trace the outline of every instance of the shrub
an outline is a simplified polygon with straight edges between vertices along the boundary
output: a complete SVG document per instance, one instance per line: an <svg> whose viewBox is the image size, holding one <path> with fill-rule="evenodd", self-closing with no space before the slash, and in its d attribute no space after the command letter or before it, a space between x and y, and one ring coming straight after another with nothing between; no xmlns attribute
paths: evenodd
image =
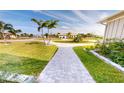
<svg viewBox="0 0 124 93"><path fill-rule="evenodd" d="M119 64L124 67L124 53L122 52L113 51L109 56L109 59L110 57L112 61L118 64Z"/></svg>
<svg viewBox="0 0 124 93"><path fill-rule="evenodd" d="M101 44L103 45L97 44L96 47L98 50L99 48L98 52L103 55L109 58L114 62L118 64L119 64L124 67L124 44L121 40L120 42L114 42L107 44Z"/></svg>
<svg viewBox="0 0 124 93"><path fill-rule="evenodd" d="M104 55L109 55L111 52L111 50L109 46L104 44L103 45L99 44L97 44L96 47L97 50L98 48L98 52Z"/></svg>
<svg viewBox="0 0 124 93"><path fill-rule="evenodd" d="M81 42L81 35L79 33L74 39L73 41L76 42Z"/></svg>

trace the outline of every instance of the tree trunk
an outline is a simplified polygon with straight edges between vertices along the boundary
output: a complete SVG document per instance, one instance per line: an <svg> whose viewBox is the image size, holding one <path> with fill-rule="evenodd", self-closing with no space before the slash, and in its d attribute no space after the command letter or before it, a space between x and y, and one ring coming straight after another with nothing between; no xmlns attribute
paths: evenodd
<svg viewBox="0 0 124 93"><path fill-rule="evenodd" d="M49 37L49 28L48 30L48 39Z"/></svg>
<svg viewBox="0 0 124 93"><path fill-rule="evenodd" d="M16 39L18 39L17 34L15 34Z"/></svg>
<svg viewBox="0 0 124 93"><path fill-rule="evenodd" d="M43 33L43 27L42 29L42 37L44 44L46 44L45 41L45 39Z"/></svg>
<svg viewBox="0 0 124 93"><path fill-rule="evenodd" d="M42 30L42 38L44 38L43 31L43 27Z"/></svg>
<svg viewBox="0 0 124 93"><path fill-rule="evenodd" d="M2 33L4 42L6 45L6 37L3 32Z"/></svg>
<svg viewBox="0 0 124 93"><path fill-rule="evenodd" d="M49 28L48 31L48 41L47 43L49 46L50 42L49 32Z"/></svg>

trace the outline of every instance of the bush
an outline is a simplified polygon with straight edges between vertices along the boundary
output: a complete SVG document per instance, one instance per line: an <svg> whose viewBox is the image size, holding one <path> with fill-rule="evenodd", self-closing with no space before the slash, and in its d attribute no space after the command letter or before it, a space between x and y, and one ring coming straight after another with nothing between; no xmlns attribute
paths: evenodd
<svg viewBox="0 0 124 93"><path fill-rule="evenodd" d="M124 67L124 43L122 42L112 42L114 43L104 44L103 45L97 44L96 47L98 50L99 48L98 52L103 55L109 58L114 62L118 64L119 64Z"/></svg>
<svg viewBox="0 0 124 93"><path fill-rule="evenodd" d="M119 52L115 51L113 52L109 55L109 59L110 57L112 61L118 64L119 64L124 67L124 53L123 52Z"/></svg>
<svg viewBox="0 0 124 93"><path fill-rule="evenodd" d="M111 50L109 46L107 45L106 45L102 44L104 45L98 44L96 45L96 49L98 49L98 52L101 54L105 55L109 55L111 52Z"/></svg>
<svg viewBox="0 0 124 93"><path fill-rule="evenodd" d="M74 39L73 41L76 42L81 42L81 35L79 33Z"/></svg>

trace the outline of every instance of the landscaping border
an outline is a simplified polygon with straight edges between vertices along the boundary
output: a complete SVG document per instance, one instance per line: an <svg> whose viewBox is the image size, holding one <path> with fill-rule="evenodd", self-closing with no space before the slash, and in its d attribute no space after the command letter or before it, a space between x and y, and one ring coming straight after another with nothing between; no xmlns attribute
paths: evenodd
<svg viewBox="0 0 124 93"><path fill-rule="evenodd" d="M35 77L34 76L30 76L22 74L12 73L4 71L0 71L0 79L3 80L14 82L23 83L36 83L37 82Z"/></svg>
<svg viewBox="0 0 124 93"><path fill-rule="evenodd" d="M97 57L104 61L105 63L110 64L119 70L123 71L124 73L124 68L118 64L117 64L109 59L99 54L93 50L91 50L89 51Z"/></svg>

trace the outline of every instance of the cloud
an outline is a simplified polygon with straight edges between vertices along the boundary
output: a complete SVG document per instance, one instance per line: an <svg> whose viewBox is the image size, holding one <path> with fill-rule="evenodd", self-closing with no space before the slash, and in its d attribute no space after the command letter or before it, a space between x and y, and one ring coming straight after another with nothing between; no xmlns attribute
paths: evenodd
<svg viewBox="0 0 124 93"><path fill-rule="evenodd" d="M50 17L52 17L56 19L61 19L56 15L52 14L44 10L32 10L35 12L46 15Z"/></svg>
<svg viewBox="0 0 124 93"><path fill-rule="evenodd" d="M109 16L109 14L105 12L101 14L99 18L102 19L108 16Z"/></svg>
<svg viewBox="0 0 124 93"><path fill-rule="evenodd" d="M84 11L86 12L79 10L72 10L72 14L71 16L63 13L54 13L46 11L37 11L48 16L58 19L62 20L61 22L62 26L59 27L61 28L57 28L54 32L62 32L60 33L67 32L82 33L93 33L98 35L102 35L102 36L104 35L104 31L105 27L103 25L95 23L97 22L101 19L109 15L109 13L104 11L105 12L99 11Z"/></svg>
<svg viewBox="0 0 124 93"><path fill-rule="evenodd" d="M74 17L72 17L62 13L52 13L48 11L43 10L45 11L41 10L34 10L34 12L36 12L47 15L47 16L52 17L56 19L60 20L66 24L66 23L69 24L71 23L69 22L79 22L80 20Z"/></svg>
<svg viewBox="0 0 124 93"><path fill-rule="evenodd" d="M91 19L91 16L89 16L83 13L79 10L75 10L73 11L72 11L75 15L79 17L79 18L87 23L95 23L95 22L92 17Z"/></svg>
<svg viewBox="0 0 124 93"><path fill-rule="evenodd" d="M61 26L62 29L69 29L69 27L67 26Z"/></svg>

